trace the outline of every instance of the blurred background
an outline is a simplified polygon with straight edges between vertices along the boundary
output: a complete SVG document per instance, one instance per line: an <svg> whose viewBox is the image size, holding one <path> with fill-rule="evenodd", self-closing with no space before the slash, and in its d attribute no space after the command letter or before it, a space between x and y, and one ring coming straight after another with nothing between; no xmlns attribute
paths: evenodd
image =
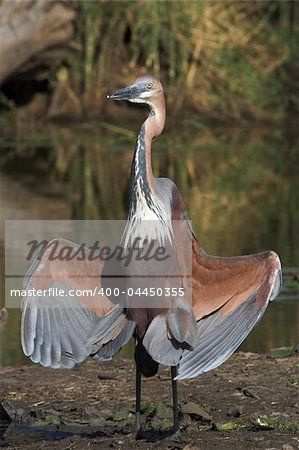
<svg viewBox="0 0 299 450"><path fill-rule="evenodd" d="M1 273L4 274L4 219L125 219L128 205L128 181L136 134L147 112L140 106L108 101L105 95L145 74L152 74L161 79L165 88L168 112L165 132L153 146L153 167L156 176L167 176L175 181L182 194L200 242L208 253L229 256L273 249L280 255L283 264L284 286L278 301L271 305L261 322L242 346L241 350L266 352L275 347L293 347L298 340L299 288L299 148L298 144L299 76L299 3L291 1L97 1L0 0L1 199L2 219L0 231ZM19 341L19 310L8 310L8 321L0 336L0 365L16 365L28 362L22 354ZM2 276L0 307L4 306L4 285Z"/></svg>

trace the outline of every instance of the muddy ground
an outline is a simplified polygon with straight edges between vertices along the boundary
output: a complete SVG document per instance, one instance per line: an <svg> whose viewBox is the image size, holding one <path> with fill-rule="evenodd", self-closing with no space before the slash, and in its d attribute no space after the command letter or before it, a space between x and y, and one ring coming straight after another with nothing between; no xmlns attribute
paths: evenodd
<svg viewBox="0 0 299 450"><path fill-rule="evenodd" d="M166 449L203 450L218 449L232 450L271 449L294 450L298 448L297 424L298 420L298 360L296 356L278 359L250 353L237 353L221 367L194 380L179 382L180 424L180 434L170 437L165 430L171 427L172 414L171 405L171 387L168 368L161 367L157 376L142 381L143 427L146 431L141 440L135 440L134 425L135 374L133 360L118 360L101 364L91 360L72 370L54 370L32 365L18 368L0 368L0 412L2 424L0 428L0 446L12 449L49 449L54 450L81 449Z"/></svg>

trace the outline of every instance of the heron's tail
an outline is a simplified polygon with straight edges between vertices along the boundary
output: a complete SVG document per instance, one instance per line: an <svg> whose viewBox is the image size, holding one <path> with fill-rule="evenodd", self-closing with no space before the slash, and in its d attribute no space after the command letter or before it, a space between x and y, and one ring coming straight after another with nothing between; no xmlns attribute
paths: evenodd
<svg viewBox="0 0 299 450"><path fill-rule="evenodd" d="M191 350L196 347L198 339L198 330L197 323L193 314L192 307L181 299L175 299L171 308L167 314L159 314L152 320L143 338L142 343L146 350L153 360L159 363L172 366L178 365L184 350Z"/></svg>

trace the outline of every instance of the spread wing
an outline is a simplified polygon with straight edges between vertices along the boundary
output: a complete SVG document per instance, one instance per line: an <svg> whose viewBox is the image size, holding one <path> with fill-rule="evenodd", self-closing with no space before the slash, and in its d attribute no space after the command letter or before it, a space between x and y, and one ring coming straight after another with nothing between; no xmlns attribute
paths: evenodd
<svg viewBox="0 0 299 450"><path fill-rule="evenodd" d="M114 304L100 292L103 263L99 261L88 261L86 248L84 258L82 254L82 247L63 239L57 239L50 242L46 248L29 269L25 277L24 284L27 294L22 303L21 340L24 353L34 361L53 368L64 367L69 368L82 361L90 354L100 359L109 359L131 338L136 324L126 318L123 308ZM72 259L65 256L77 253L78 257ZM56 256L60 254L60 258L53 257L53 247Z"/></svg>
<svg viewBox="0 0 299 450"><path fill-rule="evenodd" d="M281 266L278 256L272 251L240 257L221 258L207 255L200 246L191 228L183 201L175 185L168 180L164 179L160 181L160 192L164 200L170 199L172 221L179 222L176 226L172 244L178 267L172 273L188 274L188 248L192 254L192 304L189 300L189 285L182 276L186 295L180 299L172 299L172 306L158 313L149 321L145 334L141 336L143 345L152 358L159 363L180 367L177 379L193 378L222 364L236 349L246 337L262 316L269 302L278 295L281 284ZM168 282L174 284L176 280L170 277Z"/></svg>
<svg viewBox="0 0 299 450"><path fill-rule="evenodd" d="M197 343L190 348L183 351L179 364L179 373L177 379L183 379L192 378L217 367L225 361L238 347L261 318L269 302L275 299L279 293L281 285L281 266L279 258L274 252L269 251L247 256L222 258L207 255L200 246L191 229L190 223L186 220L185 238L188 234L192 240L192 310L197 323ZM173 184L172 191L172 219L187 219L186 209L178 189Z"/></svg>
<svg viewBox="0 0 299 450"><path fill-rule="evenodd" d="M226 258L209 256L203 252L195 239L193 245L193 287L192 291L193 303L193 312L198 324L198 344L193 351L184 350L180 363L178 379L192 378L217 367L225 361L236 349L246 337L262 316L269 302L275 299L279 292L281 284L281 267L279 257L273 252L269 251L247 256Z"/></svg>

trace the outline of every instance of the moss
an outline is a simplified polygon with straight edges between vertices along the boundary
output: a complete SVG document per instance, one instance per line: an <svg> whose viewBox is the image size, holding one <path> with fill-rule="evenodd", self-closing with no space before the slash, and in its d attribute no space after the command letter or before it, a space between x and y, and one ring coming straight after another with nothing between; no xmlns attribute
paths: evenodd
<svg viewBox="0 0 299 450"><path fill-rule="evenodd" d="M298 389L299 385L299 380L297 379L289 379L286 384L287 387L293 389Z"/></svg>

